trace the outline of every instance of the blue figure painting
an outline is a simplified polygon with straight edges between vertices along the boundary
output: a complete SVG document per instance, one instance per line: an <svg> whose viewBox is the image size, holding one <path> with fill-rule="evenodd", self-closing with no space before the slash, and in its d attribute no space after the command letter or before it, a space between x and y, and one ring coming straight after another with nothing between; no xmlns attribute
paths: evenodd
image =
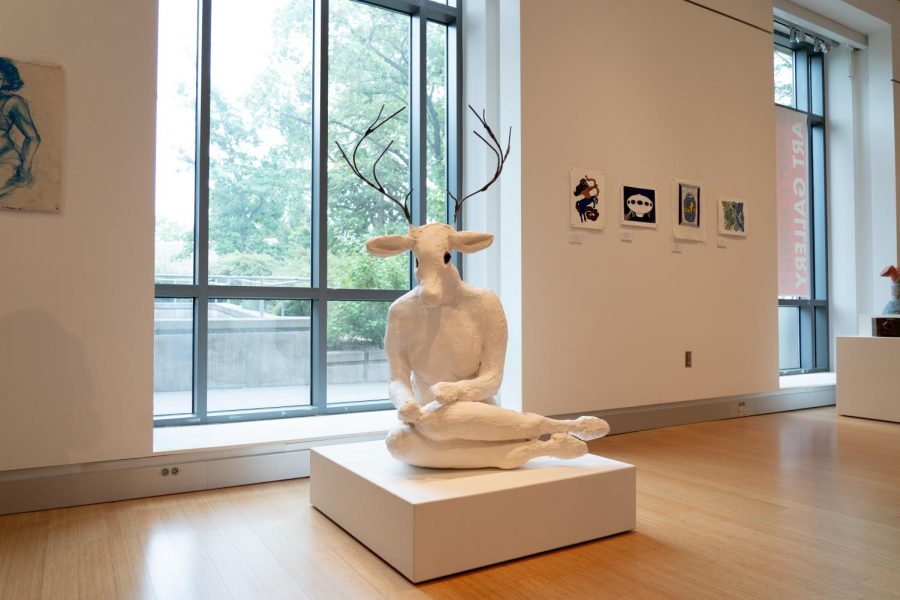
<svg viewBox="0 0 900 600"><path fill-rule="evenodd" d="M62 69L58 66L20 61L0 56L0 209L23 211L56 212L60 211L61 185L60 171L63 93Z"/></svg>
<svg viewBox="0 0 900 600"><path fill-rule="evenodd" d="M18 188L33 184L32 164L41 139L30 113L28 102L21 96L16 93L24 84L17 66L8 58L0 57L0 182L0 199ZM15 143L12 134L15 128L21 136L20 146Z"/></svg>

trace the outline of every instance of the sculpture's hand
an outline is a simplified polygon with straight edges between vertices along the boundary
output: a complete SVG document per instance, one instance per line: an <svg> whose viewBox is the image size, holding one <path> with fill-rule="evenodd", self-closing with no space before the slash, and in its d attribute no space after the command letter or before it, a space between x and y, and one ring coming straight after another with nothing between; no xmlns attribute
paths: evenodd
<svg viewBox="0 0 900 600"><path fill-rule="evenodd" d="M421 409L417 402L410 400L405 403L398 411L398 417L403 423L413 424L418 421L421 415Z"/></svg>
<svg viewBox="0 0 900 600"><path fill-rule="evenodd" d="M447 404L461 400L464 392L463 386L456 382L442 382L432 385L430 389L435 399L442 404Z"/></svg>

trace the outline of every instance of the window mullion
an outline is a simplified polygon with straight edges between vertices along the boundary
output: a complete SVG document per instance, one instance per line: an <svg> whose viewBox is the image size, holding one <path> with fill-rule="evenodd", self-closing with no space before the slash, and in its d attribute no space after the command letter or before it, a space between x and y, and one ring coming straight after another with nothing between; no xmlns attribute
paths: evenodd
<svg viewBox="0 0 900 600"><path fill-rule="evenodd" d="M426 177L427 163L426 159L427 129L425 109L427 101L426 87L427 69L427 54L426 50L427 28L426 1L422 0L418 14L411 15L411 31L411 91L410 95L411 113L411 167L412 211L414 224L420 225L425 223L427 215L426 205L427 197Z"/></svg>
<svg viewBox="0 0 900 600"><path fill-rule="evenodd" d="M198 61L198 101L197 130L195 208L195 282L197 291L194 303L194 331L193 390L194 412L201 423L207 420L207 387L208 289L209 196L210 91L211 87L211 42L212 0L202 0L200 8L200 45Z"/></svg>
<svg viewBox="0 0 900 600"><path fill-rule="evenodd" d="M447 112L448 116L447 131L447 182L449 190L455 197L459 198L462 191L462 147L463 99L462 76L463 71L462 34L461 22L458 20L448 27L447 46ZM454 208L447 198L447 221L451 222L454 216ZM455 224L458 229L462 230L462 213L456 220ZM458 267L463 263L460 256Z"/></svg>
<svg viewBox="0 0 900 600"><path fill-rule="evenodd" d="M427 190L426 186L427 170L426 149L427 139L425 107L426 103L427 52L426 47L427 31L426 0L420 0L418 12L411 16L411 31L410 42L411 46L410 109L410 163L411 211L414 225L423 225L427 218ZM414 287L417 283L415 279L413 262L414 258L410 256L409 273L410 287Z"/></svg>
<svg viewBox="0 0 900 600"><path fill-rule="evenodd" d="M327 405L327 301L324 292L327 288L327 234L328 128L328 64L329 0L315 0L314 12L313 105L312 194L312 288L319 290L318 299L313 299L311 313L311 404L319 411L324 411Z"/></svg>

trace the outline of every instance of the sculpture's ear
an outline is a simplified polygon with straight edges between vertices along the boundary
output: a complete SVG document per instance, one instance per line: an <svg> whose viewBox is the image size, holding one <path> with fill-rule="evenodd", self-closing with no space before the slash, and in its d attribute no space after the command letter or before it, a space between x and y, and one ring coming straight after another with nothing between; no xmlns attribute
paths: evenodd
<svg viewBox="0 0 900 600"><path fill-rule="evenodd" d="M389 257L397 255L407 251L411 249L413 245L413 240L410 236L402 235L386 235L370 239L366 243L367 251L372 255L378 257Z"/></svg>
<svg viewBox="0 0 900 600"><path fill-rule="evenodd" d="M454 233L451 238L451 247L460 252L467 253L471 253L479 251L489 247L492 243L494 238L493 234L467 231L463 231Z"/></svg>

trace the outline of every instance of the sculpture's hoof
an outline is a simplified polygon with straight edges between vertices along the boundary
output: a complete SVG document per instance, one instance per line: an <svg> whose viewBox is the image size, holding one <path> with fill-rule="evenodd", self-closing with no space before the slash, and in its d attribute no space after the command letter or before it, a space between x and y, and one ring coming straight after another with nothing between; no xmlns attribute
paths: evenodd
<svg viewBox="0 0 900 600"><path fill-rule="evenodd" d="M403 422L409 424L414 424L418 422L422 415L421 407L415 401L407 401L398 411L398 418Z"/></svg>
<svg viewBox="0 0 900 600"><path fill-rule="evenodd" d="M562 433L557 433L552 435L550 439L546 443L548 447L548 455L558 458L565 459L572 459L582 456L588 452L588 448L586 443L570 435Z"/></svg>
<svg viewBox="0 0 900 600"><path fill-rule="evenodd" d="M604 420L597 417L589 416L583 416L575 419L575 426L569 430L569 433L581 440L588 441L600 438L608 434L610 430L608 423Z"/></svg>

